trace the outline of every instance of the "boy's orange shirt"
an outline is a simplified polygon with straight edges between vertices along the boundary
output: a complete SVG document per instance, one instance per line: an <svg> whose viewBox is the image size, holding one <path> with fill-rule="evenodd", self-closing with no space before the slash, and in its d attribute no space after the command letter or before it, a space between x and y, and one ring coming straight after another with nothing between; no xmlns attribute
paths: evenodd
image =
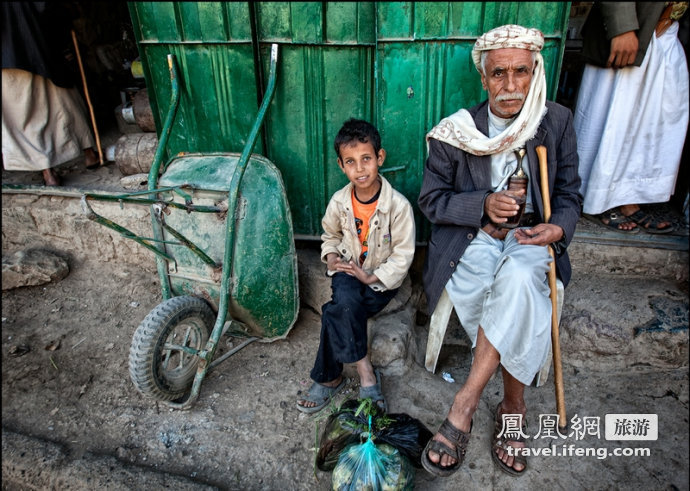
<svg viewBox="0 0 690 491"><path fill-rule="evenodd" d="M369 201L365 203L358 200L353 188L352 195L353 212L355 219L356 230L359 240L362 245L362 251L359 258L359 267L363 264L368 252L368 247L369 225L370 219L376 209L377 204L380 191Z"/></svg>

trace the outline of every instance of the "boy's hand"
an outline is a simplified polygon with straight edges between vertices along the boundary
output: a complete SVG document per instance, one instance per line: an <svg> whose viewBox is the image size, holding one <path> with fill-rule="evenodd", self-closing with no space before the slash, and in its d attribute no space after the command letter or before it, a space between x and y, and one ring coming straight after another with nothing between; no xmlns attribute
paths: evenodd
<svg viewBox="0 0 690 491"><path fill-rule="evenodd" d="M334 253L329 253L327 256L327 269L330 271L339 271L338 266L341 261L341 259L339 255Z"/></svg>
<svg viewBox="0 0 690 491"><path fill-rule="evenodd" d="M327 266L329 271L343 272L357 278L358 280L367 285L375 283L378 279L377 275L370 274L361 268L354 260L346 261L336 254L329 254L327 257Z"/></svg>
<svg viewBox="0 0 690 491"><path fill-rule="evenodd" d="M342 263L347 265L347 270L343 271L355 277L364 284L369 285L374 283L379 280L376 275L368 273L359 266L354 260L351 260L347 263Z"/></svg>

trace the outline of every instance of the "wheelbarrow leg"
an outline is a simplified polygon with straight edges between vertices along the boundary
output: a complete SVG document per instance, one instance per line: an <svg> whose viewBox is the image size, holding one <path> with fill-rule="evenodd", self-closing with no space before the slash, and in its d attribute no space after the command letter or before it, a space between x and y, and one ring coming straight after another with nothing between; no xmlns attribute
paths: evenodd
<svg viewBox="0 0 690 491"><path fill-rule="evenodd" d="M260 338L255 337L251 337L219 358L210 363L209 362L213 357L212 353L206 350L203 351L198 355L200 358L195 377L191 389L189 397L184 401L179 403L169 402L167 404L175 408L185 410L190 409L195 403L199 396L201 385L208 371L243 348Z"/></svg>

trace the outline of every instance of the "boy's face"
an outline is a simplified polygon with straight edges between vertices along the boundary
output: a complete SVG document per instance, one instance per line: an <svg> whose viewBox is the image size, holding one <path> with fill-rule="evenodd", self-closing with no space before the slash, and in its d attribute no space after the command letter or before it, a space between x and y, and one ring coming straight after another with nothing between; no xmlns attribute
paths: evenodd
<svg viewBox="0 0 690 491"><path fill-rule="evenodd" d="M378 169L383 163L385 159L385 150L380 149L377 156L373 146L370 142L363 143L358 141L354 141L340 146L340 156L337 161L344 173L353 184L357 190L368 191L375 189L377 185Z"/></svg>

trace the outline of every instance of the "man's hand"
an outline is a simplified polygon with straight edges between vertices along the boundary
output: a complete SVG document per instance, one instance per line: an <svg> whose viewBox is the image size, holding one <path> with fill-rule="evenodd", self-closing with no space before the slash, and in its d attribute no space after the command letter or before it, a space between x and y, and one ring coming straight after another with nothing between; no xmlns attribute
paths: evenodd
<svg viewBox="0 0 690 491"><path fill-rule="evenodd" d="M610 55L607 61L607 67L622 68L633 64L638 50L639 43L635 31L628 31L611 39Z"/></svg>
<svg viewBox="0 0 690 491"><path fill-rule="evenodd" d="M514 199L506 194L506 191L499 191L488 195L484 202L484 212L494 224L506 223L508 217L515 216L519 210L519 206Z"/></svg>
<svg viewBox="0 0 690 491"><path fill-rule="evenodd" d="M545 246L558 241L563 237L564 233L563 229L559 225L542 223L530 228L518 228L515 232L515 237L519 244L528 245L534 245Z"/></svg>

